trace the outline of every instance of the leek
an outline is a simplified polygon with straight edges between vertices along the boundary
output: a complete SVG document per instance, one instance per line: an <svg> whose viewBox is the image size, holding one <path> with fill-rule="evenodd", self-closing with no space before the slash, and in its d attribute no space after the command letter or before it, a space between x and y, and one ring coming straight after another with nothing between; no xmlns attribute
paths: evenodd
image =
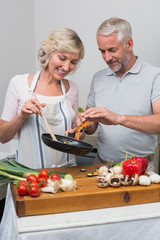
<svg viewBox="0 0 160 240"><path fill-rule="evenodd" d="M7 173L15 175L21 177L25 178L29 175L32 174L36 174L34 175L38 176L39 172L35 170L34 171L26 167L27 168L22 167L20 168L19 166L19 168L12 165L10 164L5 163L7 162L0 162L0 170L7 172Z"/></svg>
<svg viewBox="0 0 160 240"><path fill-rule="evenodd" d="M1 171L0 169L0 175L7 177L14 180L19 180L20 181L25 180L27 179L14 175L10 174L4 171Z"/></svg>
<svg viewBox="0 0 160 240"><path fill-rule="evenodd" d="M11 165L12 165L20 169L27 170L25 171L30 172L36 175L37 177L38 175L39 174L41 170L36 170L28 167L19 163L14 160L6 160L8 164L9 163ZM67 173L57 172L50 170L49 169L48 173L50 176L55 173L59 174L62 179L64 179L73 180L73 176L71 174ZM24 176L26 176L25 174Z"/></svg>
<svg viewBox="0 0 160 240"><path fill-rule="evenodd" d="M33 172L31 171L36 172L34 171L40 172L36 170L28 167L19 163L12 159L13 160L10 160L6 159L6 163L7 163L11 165L12 165L17 168L22 169L22 168L28 170L26 171L30 171Z"/></svg>
<svg viewBox="0 0 160 240"><path fill-rule="evenodd" d="M26 178L28 175L33 174L37 176L38 178L38 176L41 171L41 169L37 170L33 169L19 163L12 159L13 160L8 160L7 158L4 162L0 162L0 170L4 171L10 174L16 175L20 177ZM64 179L73 180L73 176L70 174L69 173L57 172L50 170L48 172L50 176L54 173L55 173L59 174L62 179Z"/></svg>

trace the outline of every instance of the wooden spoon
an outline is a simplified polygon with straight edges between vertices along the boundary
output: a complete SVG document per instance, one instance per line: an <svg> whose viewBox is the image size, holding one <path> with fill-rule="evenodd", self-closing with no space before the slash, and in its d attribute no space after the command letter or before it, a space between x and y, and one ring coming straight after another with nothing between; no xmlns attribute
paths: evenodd
<svg viewBox="0 0 160 240"><path fill-rule="evenodd" d="M52 130L49 124L48 123L48 122L42 110L42 107L40 110L43 118L45 122L45 124L47 128L47 129L51 136L54 141L57 141L57 139ZM36 100L37 99L38 100L36 95L34 91L33 94Z"/></svg>

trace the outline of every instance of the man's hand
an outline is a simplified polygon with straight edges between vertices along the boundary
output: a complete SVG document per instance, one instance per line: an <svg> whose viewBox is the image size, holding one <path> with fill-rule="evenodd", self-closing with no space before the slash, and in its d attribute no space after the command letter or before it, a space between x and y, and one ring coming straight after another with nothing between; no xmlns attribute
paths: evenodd
<svg viewBox="0 0 160 240"><path fill-rule="evenodd" d="M116 125L120 124L120 120L124 117L111 111L103 107L91 107L93 108L88 108L85 112L81 113L81 116L86 119L93 122L99 122L106 125Z"/></svg>

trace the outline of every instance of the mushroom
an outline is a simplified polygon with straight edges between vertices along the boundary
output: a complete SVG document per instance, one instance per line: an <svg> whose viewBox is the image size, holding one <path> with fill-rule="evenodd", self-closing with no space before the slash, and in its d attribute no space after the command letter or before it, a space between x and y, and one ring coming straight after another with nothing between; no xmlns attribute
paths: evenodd
<svg viewBox="0 0 160 240"><path fill-rule="evenodd" d="M114 174L112 168L109 168L108 171L108 173L111 173L113 175Z"/></svg>
<svg viewBox="0 0 160 240"><path fill-rule="evenodd" d="M108 187L109 186L109 182L107 181L100 180L100 182L98 184L99 187L104 188Z"/></svg>
<svg viewBox="0 0 160 240"><path fill-rule="evenodd" d="M106 176L108 172L108 167L106 166L101 166L99 169L99 176Z"/></svg>
<svg viewBox="0 0 160 240"><path fill-rule="evenodd" d="M118 175L122 174L123 169L122 168L121 166L115 166L111 168L114 174L120 174Z"/></svg>
<svg viewBox="0 0 160 240"><path fill-rule="evenodd" d="M131 185L134 186L138 184L139 183L139 179L138 174L135 173L132 177L131 180Z"/></svg>
<svg viewBox="0 0 160 240"><path fill-rule="evenodd" d="M160 183L160 175L157 174L157 173L153 173L155 174L150 175L150 179L152 183Z"/></svg>
<svg viewBox="0 0 160 240"><path fill-rule="evenodd" d="M108 172L108 173L105 177L105 181L109 181L110 179L113 175L113 174Z"/></svg>
<svg viewBox="0 0 160 240"><path fill-rule="evenodd" d="M150 177L143 175L142 174L139 178L139 184L142 185L147 186L151 184L151 180Z"/></svg>
<svg viewBox="0 0 160 240"><path fill-rule="evenodd" d="M110 178L109 183L109 185L112 187L116 187L114 188L120 187L121 183L121 182L120 178L115 175L114 175Z"/></svg>
<svg viewBox="0 0 160 240"><path fill-rule="evenodd" d="M127 186L131 185L131 180L127 174L125 177L121 179L121 183L123 186Z"/></svg>

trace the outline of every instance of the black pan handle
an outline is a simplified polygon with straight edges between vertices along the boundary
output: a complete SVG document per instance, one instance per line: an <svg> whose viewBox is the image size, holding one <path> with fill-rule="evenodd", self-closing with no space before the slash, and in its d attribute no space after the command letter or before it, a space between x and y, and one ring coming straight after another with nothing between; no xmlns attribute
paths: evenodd
<svg viewBox="0 0 160 240"><path fill-rule="evenodd" d="M96 153L97 153L97 148L93 148L91 152Z"/></svg>

